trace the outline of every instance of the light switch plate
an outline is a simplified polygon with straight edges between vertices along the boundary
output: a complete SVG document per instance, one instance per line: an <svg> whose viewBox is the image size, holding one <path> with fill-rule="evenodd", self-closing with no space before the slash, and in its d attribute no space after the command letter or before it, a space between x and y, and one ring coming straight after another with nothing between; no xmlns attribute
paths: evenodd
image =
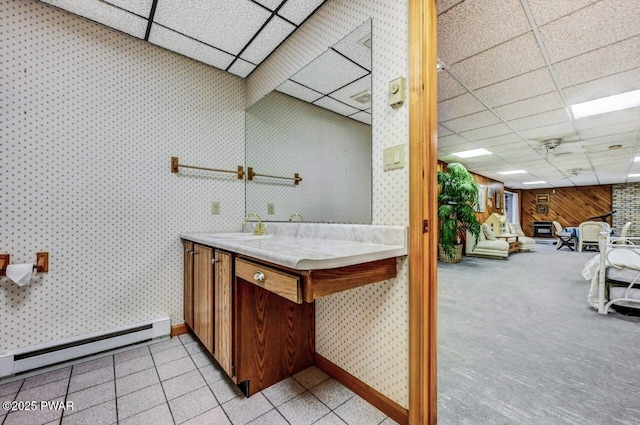
<svg viewBox="0 0 640 425"><path fill-rule="evenodd" d="M405 83L405 77L400 77L396 79L389 82L389 105L396 109L400 107L404 104L406 98Z"/></svg>
<svg viewBox="0 0 640 425"><path fill-rule="evenodd" d="M220 213L220 202L216 201L213 201L212 204L212 214L217 215L221 214Z"/></svg>
<svg viewBox="0 0 640 425"><path fill-rule="evenodd" d="M402 145L398 145L386 148L383 151L383 168L385 171L390 170L404 168L404 144L400 144Z"/></svg>

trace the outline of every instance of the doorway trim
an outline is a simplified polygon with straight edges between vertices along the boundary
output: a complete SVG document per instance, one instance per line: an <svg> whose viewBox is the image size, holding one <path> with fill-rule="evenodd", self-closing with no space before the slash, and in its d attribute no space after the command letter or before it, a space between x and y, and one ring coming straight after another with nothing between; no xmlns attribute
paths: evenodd
<svg viewBox="0 0 640 425"><path fill-rule="evenodd" d="M409 0L409 59L410 63L409 100L409 218L410 247L409 256L409 425L435 425L437 421L437 244L437 120L437 7L436 0Z"/></svg>

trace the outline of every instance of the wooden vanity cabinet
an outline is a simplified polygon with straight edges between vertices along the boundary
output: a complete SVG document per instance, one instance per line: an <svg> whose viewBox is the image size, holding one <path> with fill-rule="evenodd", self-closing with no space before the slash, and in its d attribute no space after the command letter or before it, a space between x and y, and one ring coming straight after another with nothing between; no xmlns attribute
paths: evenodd
<svg viewBox="0 0 640 425"><path fill-rule="evenodd" d="M289 275L262 265L237 258L235 262L236 274L234 297L234 334L236 369L236 382L245 395L249 396L313 365L315 348L315 303L304 303L298 294L301 282L300 276L293 274ZM262 272L264 279L255 279Z"/></svg>
<svg viewBox="0 0 640 425"><path fill-rule="evenodd" d="M249 396L313 365L315 344L315 303L302 303L300 276L281 272L246 260L237 259L234 254L183 240L184 258L185 321L196 336L245 395ZM255 267L266 274L268 284L264 288L253 280ZM276 288L269 285L275 280L279 283Z"/></svg>
<svg viewBox="0 0 640 425"><path fill-rule="evenodd" d="M233 362L233 258L231 254L216 249L215 254L214 279L214 357L222 368L230 377L234 377Z"/></svg>
<svg viewBox="0 0 640 425"><path fill-rule="evenodd" d="M183 240L184 254L184 316L185 322L188 326L229 375L233 376L232 341L232 322L233 258L231 254L195 243Z"/></svg>
<svg viewBox="0 0 640 425"><path fill-rule="evenodd" d="M183 265L184 263L183 272L183 299L184 319L189 328L193 330L193 254L192 254L194 243L189 241L184 240L182 241L183 247Z"/></svg>
<svg viewBox="0 0 640 425"><path fill-rule="evenodd" d="M193 254L193 324L192 329L201 342L210 353L214 353L214 278L212 262L214 250L212 248L194 243Z"/></svg>

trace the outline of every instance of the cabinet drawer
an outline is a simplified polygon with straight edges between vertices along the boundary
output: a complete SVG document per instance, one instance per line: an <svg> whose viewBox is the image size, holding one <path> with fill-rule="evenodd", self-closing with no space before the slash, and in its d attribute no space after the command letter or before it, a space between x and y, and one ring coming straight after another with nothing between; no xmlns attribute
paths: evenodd
<svg viewBox="0 0 640 425"><path fill-rule="evenodd" d="M300 304L302 303L302 296L300 288L300 277L293 275L284 273L275 269L259 264L237 258L235 261L236 276L246 281L283 297L293 302Z"/></svg>

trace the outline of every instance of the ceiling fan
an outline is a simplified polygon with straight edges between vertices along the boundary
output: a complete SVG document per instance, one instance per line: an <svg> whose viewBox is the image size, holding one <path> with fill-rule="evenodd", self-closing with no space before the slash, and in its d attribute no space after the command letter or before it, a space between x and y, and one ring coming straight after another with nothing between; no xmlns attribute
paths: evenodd
<svg viewBox="0 0 640 425"><path fill-rule="evenodd" d="M541 152L544 159L548 158L549 153L555 157L559 156L568 155L572 154L573 152L564 148L568 145L578 143L583 144L579 141L563 142L561 138L552 138L540 142L540 147L537 149Z"/></svg>
<svg viewBox="0 0 640 425"><path fill-rule="evenodd" d="M578 168L574 169L568 170L568 175L565 176L561 179L571 179L576 177L581 174L584 170L580 169L581 168Z"/></svg>

